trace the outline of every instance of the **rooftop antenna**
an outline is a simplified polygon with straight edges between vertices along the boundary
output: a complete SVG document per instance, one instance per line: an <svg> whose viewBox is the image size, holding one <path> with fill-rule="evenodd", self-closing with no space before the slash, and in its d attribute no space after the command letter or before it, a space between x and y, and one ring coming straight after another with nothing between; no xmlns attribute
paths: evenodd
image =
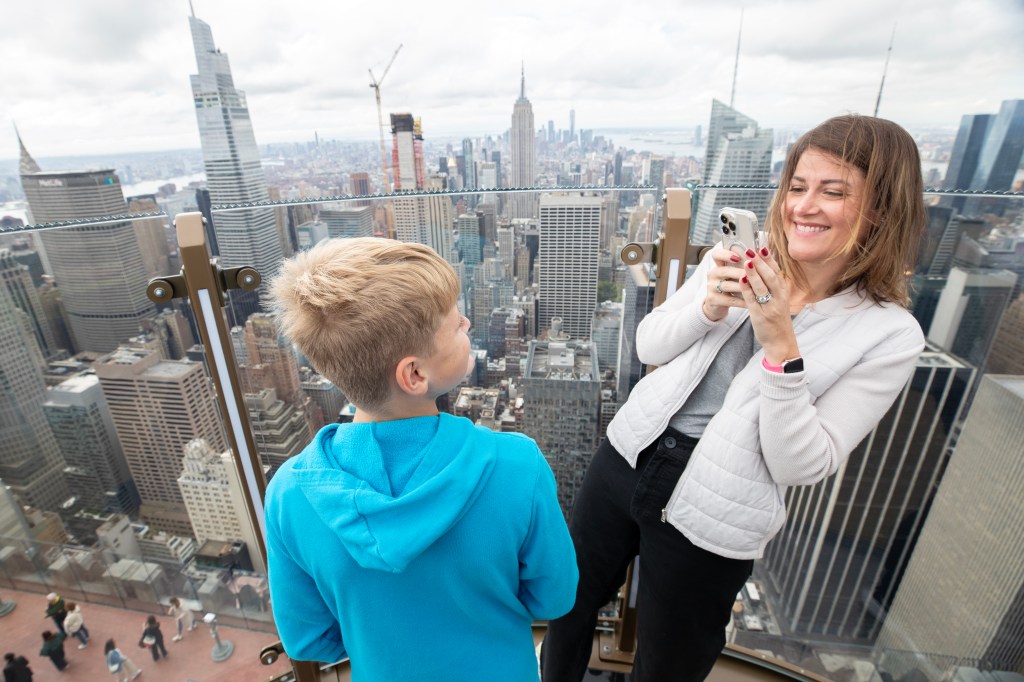
<svg viewBox="0 0 1024 682"><path fill-rule="evenodd" d="M888 48L884 67L873 116L877 118L881 99L890 58L895 35L896 25L894 21L894 24Z"/></svg>
<svg viewBox="0 0 1024 682"><path fill-rule="evenodd" d="M738 69L738 64L740 53L740 48L742 32L743 14L745 8L741 8L740 25L737 40L737 44L733 78L731 95L729 104L730 108L733 108L734 102Z"/></svg>

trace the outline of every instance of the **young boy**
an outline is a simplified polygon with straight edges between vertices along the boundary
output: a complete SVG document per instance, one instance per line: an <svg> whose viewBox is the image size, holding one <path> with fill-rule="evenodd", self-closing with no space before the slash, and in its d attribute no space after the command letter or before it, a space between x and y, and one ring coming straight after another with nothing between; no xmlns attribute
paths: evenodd
<svg viewBox="0 0 1024 682"><path fill-rule="evenodd" d="M270 481L265 505L270 587L274 616L285 650L291 659L333 662L349 655L354 681L538 680L531 629L532 620L557 618L573 606L578 575L573 546L557 502L553 474L533 441L519 434L495 433L437 410L435 399L459 384L472 368L467 319L457 312L459 284L452 267L426 246L381 239L331 239L284 263L271 291L283 330L319 372L336 384L357 408L353 423L326 425L305 450L285 463Z"/></svg>

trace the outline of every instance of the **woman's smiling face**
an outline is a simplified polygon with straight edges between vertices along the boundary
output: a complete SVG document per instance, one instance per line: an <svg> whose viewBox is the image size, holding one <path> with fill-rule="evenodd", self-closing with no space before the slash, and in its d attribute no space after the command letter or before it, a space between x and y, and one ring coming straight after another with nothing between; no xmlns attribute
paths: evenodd
<svg viewBox="0 0 1024 682"><path fill-rule="evenodd" d="M849 254L835 258L848 243L860 217L860 208L865 189L865 177L863 172L842 162L836 157L814 148L809 148L800 157L786 195L784 210L789 255L809 274L818 266L841 271L849 260Z"/></svg>

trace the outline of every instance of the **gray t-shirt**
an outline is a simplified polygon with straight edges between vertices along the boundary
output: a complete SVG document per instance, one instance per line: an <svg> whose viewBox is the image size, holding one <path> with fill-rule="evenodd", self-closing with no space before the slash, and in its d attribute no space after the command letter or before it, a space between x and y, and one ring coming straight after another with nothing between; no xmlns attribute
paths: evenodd
<svg viewBox="0 0 1024 682"><path fill-rule="evenodd" d="M761 347L755 337L749 318L747 319L726 342L719 351L704 377L670 421L669 426L688 436L699 439L708 423L724 403L724 398L733 379L747 364L751 358Z"/></svg>

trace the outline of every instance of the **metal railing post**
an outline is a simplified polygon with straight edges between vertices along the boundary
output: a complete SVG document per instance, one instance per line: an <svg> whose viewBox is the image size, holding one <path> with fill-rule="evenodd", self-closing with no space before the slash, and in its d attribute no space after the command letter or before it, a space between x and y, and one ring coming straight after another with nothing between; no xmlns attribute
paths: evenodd
<svg viewBox="0 0 1024 682"><path fill-rule="evenodd" d="M697 263L710 246L690 244L691 208L691 192L684 188L667 188L666 193L663 229L653 243L632 242L623 247L620 258L629 266L638 266L645 262L653 264L655 289L652 307L658 306L678 290L684 281L687 264ZM627 570L626 579L620 591L620 610L612 633L599 633L595 639L596 647L589 662L591 668L620 672L627 672L631 670L636 650L637 638L637 615L636 600L639 578L639 557L636 557ZM647 371L653 371L656 367L648 366Z"/></svg>
<svg viewBox="0 0 1024 682"><path fill-rule="evenodd" d="M260 273L250 267L221 268L212 261L207 242L202 213L194 212L176 215L174 222L182 265L181 274L152 279L147 286L147 296L156 303L165 303L175 298L187 297L193 309L204 352L214 385L228 444L242 482L242 494L257 545L254 549L265 574L267 563L263 509L266 482L245 406L243 392L224 314L227 289L255 290L261 283ZM294 661L295 682L316 682L320 679L318 663Z"/></svg>

